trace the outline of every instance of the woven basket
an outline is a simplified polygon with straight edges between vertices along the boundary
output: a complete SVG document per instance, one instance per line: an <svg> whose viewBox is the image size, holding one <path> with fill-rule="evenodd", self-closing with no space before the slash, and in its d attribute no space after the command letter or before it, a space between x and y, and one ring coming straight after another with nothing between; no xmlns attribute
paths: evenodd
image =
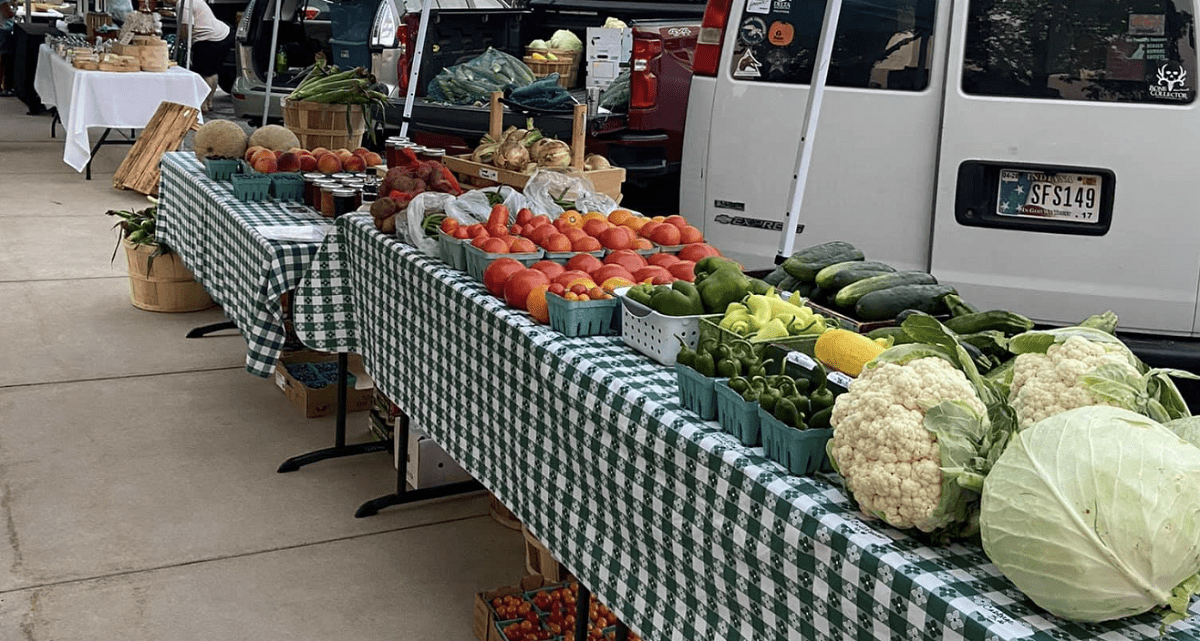
<svg viewBox="0 0 1200 641"><path fill-rule="evenodd" d="M569 89L575 87L578 79L579 59L579 52L559 49L551 49L547 51L540 51L536 53L552 53L559 59L555 61L543 61L535 60L531 57L535 51L527 49L524 61L538 79L543 78L553 73L559 73L559 85Z"/></svg>
<svg viewBox="0 0 1200 641"><path fill-rule="evenodd" d="M366 131L366 122L361 105L345 105L285 100L283 109L285 127L295 133L300 143L300 148L311 149L322 147L332 150L339 149L353 150L361 146L362 138Z"/></svg>
<svg viewBox="0 0 1200 641"><path fill-rule="evenodd" d="M194 312L212 307L214 303L201 284L195 281L193 275L182 263L178 254L174 252L149 259L156 249L151 245L135 245L126 239L122 243L125 248L127 259L131 301L134 306L144 310L159 312Z"/></svg>

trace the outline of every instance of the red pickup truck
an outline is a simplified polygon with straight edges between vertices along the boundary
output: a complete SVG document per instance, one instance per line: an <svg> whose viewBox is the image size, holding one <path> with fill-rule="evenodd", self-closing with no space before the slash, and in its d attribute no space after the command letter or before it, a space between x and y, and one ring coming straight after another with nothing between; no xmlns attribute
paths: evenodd
<svg viewBox="0 0 1200 641"><path fill-rule="evenodd" d="M468 153L489 127L486 106L454 106L424 99L426 85L442 68L473 58L490 46L519 57L523 55L526 42L547 37L557 29L570 29L584 41L587 26L600 26L609 15L627 21L634 34L628 109L596 114L588 121L589 152L604 155L615 165L628 170L624 192L629 201L648 211L677 213L682 142L695 46L705 6L703 0L680 2L647 2L632 0L533 0L509 10L444 11L431 25L409 133L418 143L448 148L451 153ZM399 126L405 98L401 85L407 74L409 56L402 52L397 61L398 80L387 118L390 126ZM569 140L572 120L569 115L550 115L537 118L535 124L549 135ZM400 19L399 41L413 48L419 14L411 13ZM506 112L505 125L524 126L525 115ZM586 102L584 88L572 90L579 102ZM580 86L585 73L580 69Z"/></svg>

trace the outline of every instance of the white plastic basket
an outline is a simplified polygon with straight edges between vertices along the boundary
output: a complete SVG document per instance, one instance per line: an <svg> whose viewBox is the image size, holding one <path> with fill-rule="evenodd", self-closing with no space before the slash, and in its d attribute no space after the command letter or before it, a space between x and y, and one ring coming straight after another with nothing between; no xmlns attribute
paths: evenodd
<svg viewBox="0 0 1200 641"><path fill-rule="evenodd" d="M680 347L679 337L691 348L695 348L700 337L700 319L706 317L702 315L684 316L669 316L661 314L624 296L626 288L616 290L622 305L621 335L623 340L627 345L663 365L674 366Z"/></svg>

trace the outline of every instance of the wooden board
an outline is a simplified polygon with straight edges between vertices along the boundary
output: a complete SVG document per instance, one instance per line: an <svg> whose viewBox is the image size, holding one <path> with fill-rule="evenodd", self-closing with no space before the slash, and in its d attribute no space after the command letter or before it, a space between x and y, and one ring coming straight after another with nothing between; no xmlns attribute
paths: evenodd
<svg viewBox="0 0 1200 641"><path fill-rule="evenodd" d="M160 161L163 153L177 150L188 132L196 128L200 113L198 109L175 103L163 101L114 175L113 188L130 190L149 195L157 194L160 177Z"/></svg>

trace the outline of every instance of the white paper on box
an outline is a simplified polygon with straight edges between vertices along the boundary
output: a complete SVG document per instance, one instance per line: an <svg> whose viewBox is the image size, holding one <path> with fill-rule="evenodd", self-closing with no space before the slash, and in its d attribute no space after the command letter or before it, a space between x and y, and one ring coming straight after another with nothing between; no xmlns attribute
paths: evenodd
<svg viewBox="0 0 1200 641"><path fill-rule="evenodd" d="M594 61L589 63L586 84L587 87L597 87L604 89L611 85L620 73L621 69L619 63L612 61Z"/></svg>
<svg viewBox="0 0 1200 641"><path fill-rule="evenodd" d="M470 480L471 476L464 471L441 447L417 428L410 424L409 439L406 449L409 463L406 468L406 483L413 488L431 487ZM399 418L396 418L395 434L400 434ZM396 448L398 457L400 448Z"/></svg>
<svg viewBox="0 0 1200 641"><path fill-rule="evenodd" d="M631 57L632 49L632 30L628 28L623 29L588 27L586 35L586 58L588 62L601 61L614 61L622 63L628 63Z"/></svg>

